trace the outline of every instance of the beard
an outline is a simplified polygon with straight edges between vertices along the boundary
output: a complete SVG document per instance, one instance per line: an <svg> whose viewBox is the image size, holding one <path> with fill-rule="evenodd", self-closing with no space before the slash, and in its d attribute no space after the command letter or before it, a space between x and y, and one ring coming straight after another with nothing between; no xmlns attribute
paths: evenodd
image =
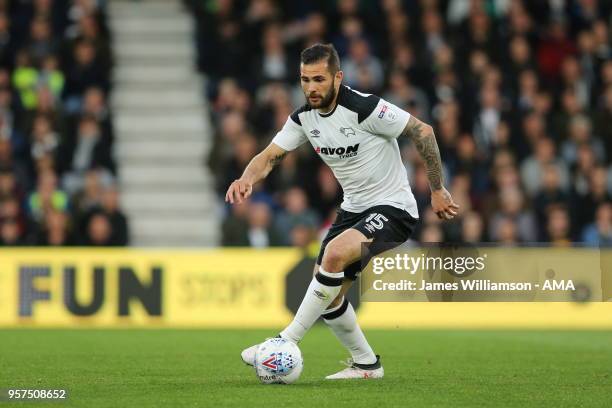
<svg viewBox="0 0 612 408"><path fill-rule="evenodd" d="M308 95L306 95L307 103L311 109L317 109L328 110L332 103L336 95L335 84L335 80L332 80L332 83L330 89L326 95L321 96L319 102L313 103L310 99Z"/></svg>

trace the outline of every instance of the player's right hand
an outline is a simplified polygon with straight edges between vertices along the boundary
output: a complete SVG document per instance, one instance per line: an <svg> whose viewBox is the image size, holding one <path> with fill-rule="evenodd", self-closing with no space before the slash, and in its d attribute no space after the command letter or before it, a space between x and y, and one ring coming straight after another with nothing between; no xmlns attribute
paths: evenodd
<svg viewBox="0 0 612 408"><path fill-rule="evenodd" d="M252 184L244 180L238 179L231 183L228 189L225 197L225 201L233 204L237 203L240 204L250 196L252 192Z"/></svg>

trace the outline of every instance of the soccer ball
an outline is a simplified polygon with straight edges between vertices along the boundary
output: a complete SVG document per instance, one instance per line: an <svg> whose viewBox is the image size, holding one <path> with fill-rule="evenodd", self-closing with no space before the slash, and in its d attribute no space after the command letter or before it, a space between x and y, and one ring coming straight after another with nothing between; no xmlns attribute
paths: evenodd
<svg viewBox="0 0 612 408"><path fill-rule="evenodd" d="M260 344L256 350L254 367L258 378L263 384L291 384L298 380L303 368L303 361L300 349L295 343L281 338L271 338Z"/></svg>

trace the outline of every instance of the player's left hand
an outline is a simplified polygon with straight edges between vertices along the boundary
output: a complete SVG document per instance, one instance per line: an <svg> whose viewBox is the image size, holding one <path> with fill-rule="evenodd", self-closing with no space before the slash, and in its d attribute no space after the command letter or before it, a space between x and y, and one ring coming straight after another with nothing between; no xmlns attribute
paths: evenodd
<svg viewBox="0 0 612 408"><path fill-rule="evenodd" d="M454 202L450 193L443 187L439 190L432 191L431 196L431 204L433 209L437 216L441 219L449 220L454 218L458 214L459 205Z"/></svg>

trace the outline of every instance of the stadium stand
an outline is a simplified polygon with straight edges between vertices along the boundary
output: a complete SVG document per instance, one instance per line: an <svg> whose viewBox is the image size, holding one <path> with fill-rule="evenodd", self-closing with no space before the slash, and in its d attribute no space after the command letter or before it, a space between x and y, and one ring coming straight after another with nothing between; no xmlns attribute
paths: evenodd
<svg viewBox="0 0 612 408"><path fill-rule="evenodd" d="M112 88L111 79L113 56L104 1L74 0L1 0L0 5L0 244L7 246L25 245L58 246L76 245L93 246L126 246L129 241L128 221L119 206L116 169L113 153L113 117L108 102Z"/></svg>
<svg viewBox="0 0 612 408"><path fill-rule="evenodd" d="M400 145L422 219L415 239L433 242L444 240L505 243L548 242L553 246L582 242L592 245L612 243L611 193L612 189L612 48L610 40L611 2L591 0L531 1L512 0L328 1L218 0L205 1L185 0L197 23L198 66L210 82L207 90L216 140L208 161L216 176L220 201L229 183L238 176L254 154L269 142L291 111L305 102L298 82L299 50L316 42L331 42L339 50L347 84L361 91L376 93L434 125L443 157L447 183L456 201L462 205L462 215L454 222L442 225L429 208L429 190L424 169L409 141L403 140ZM222 233L224 245L295 245L306 247L317 239L333 219L342 194L329 169L306 147L287 158L244 206L227 207Z"/></svg>

